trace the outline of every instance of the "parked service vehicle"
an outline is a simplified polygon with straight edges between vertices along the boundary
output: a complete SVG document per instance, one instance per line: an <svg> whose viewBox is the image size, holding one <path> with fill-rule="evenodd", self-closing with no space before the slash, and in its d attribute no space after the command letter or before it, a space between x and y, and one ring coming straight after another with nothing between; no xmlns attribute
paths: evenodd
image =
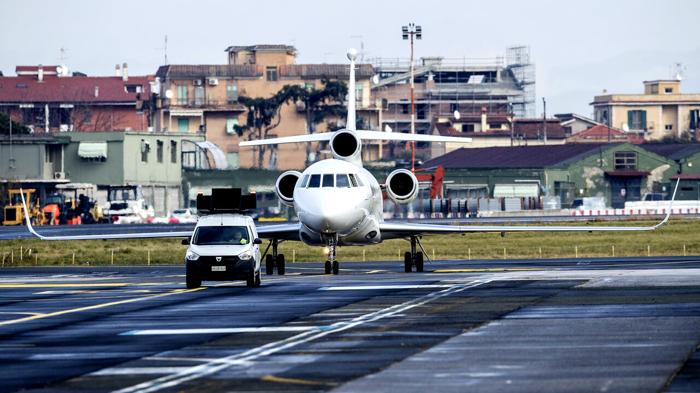
<svg viewBox="0 0 700 393"><path fill-rule="evenodd" d="M108 189L108 201L103 210L105 218L108 222L120 224L125 224L148 223L154 218L154 210L152 206L148 206L143 196L140 185L125 185L123 186L110 186Z"/></svg>
<svg viewBox="0 0 700 393"><path fill-rule="evenodd" d="M249 216L238 214L213 214L200 217L195 228L191 239L184 239L182 243L189 246L185 255L186 273L186 285L189 289L200 287L203 280L220 281L245 279L248 287L258 287L261 283L261 268L260 263L261 257L259 247L262 241L258 236L253 219Z"/></svg>
<svg viewBox="0 0 700 393"><path fill-rule="evenodd" d="M197 215L193 213L191 209L187 208L182 209L174 209L169 218L168 223L175 224L196 223L198 219Z"/></svg>

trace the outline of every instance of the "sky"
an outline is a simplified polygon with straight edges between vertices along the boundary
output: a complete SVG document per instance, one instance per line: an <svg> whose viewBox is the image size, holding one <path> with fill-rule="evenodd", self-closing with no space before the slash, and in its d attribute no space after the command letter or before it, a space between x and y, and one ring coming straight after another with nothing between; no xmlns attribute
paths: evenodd
<svg viewBox="0 0 700 393"><path fill-rule="evenodd" d="M566 0L432 1L399 0L251 1L118 0L109 2L90 0L3 0L0 28L0 72L12 76L16 65L65 64L72 70L94 75L113 75L115 63L128 63L130 75L153 74L164 61L164 36L168 36L167 55L169 64L223 64L227 61L224 50L227 46L275 43L294 45L298 50L297 63L344 63L347 47L364 48L365 57L406 58L410 55L407 43L401 39L401 26L413 22L422 26L425 37L416 43L416 56L442 56L446 58L474 58L503 56L507 46L528 45L536 66L538 114L542 112L542 96L547 99L547 113L575 113L590 115L593 96L606 90L611 93L638 93L643 91L642 80L671 78L676 63L682 63L683 75L682 91L700 93L700 1L694 0Z"/></svg>

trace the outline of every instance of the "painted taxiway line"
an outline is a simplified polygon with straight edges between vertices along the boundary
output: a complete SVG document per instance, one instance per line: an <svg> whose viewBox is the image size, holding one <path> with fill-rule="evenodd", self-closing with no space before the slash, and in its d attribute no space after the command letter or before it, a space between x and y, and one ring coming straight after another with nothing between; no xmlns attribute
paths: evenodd
<svg viewBox="0 0 700 393"><path fill-rule="evenodd" d="M398 315L414 308L419 307L431 302L487 283L492 280L476 280L469 283L452 285L447 288L424 295L406 302L365 314L349 320L339 322L295 335L286 339L270 343L236 354L215 359L210 362L191 367L185 370L114 391L116 393L149 393L168 388L176 387L185 382L191 381L217 373L234 365L245 366L262 357L268 356L329 335Z"/></svg>
<svg viewBox="0 0 700 393"><path fill-rule="evenodd" d="M0 322L0 326L4 326L14 324L64 315L113 306L132 303L154 299L177 294L180 294L197 291L207 289L202 287L203 288L189 289L180 289L174 290L164 293L135 298L133 298L117 301L70 309L63 310L54 312L30 316L22 318Z"/></svg>
<svg viewBox="0 0 700 393"><path fill-rule="evenodd" d="M363 290L389 290L396 289L394 290L407 289L430 289L449 288L455 285L445 284L405 284L392 285L371 285L349 286L344 286L322 287L317 290L326 291L340 291Z"/></svg>
<svg viewBox="0 0 700 393"><path fill-rule="evenodd" d="M128 331L120 334L121 335L131 336L150 335L183 335L206 334L222 334L245 333L270 332L302 332L315 329L318 329L318 326L271 326L267 327L250 327L228 328L212 328L190 329L149 329Z"/></svg>

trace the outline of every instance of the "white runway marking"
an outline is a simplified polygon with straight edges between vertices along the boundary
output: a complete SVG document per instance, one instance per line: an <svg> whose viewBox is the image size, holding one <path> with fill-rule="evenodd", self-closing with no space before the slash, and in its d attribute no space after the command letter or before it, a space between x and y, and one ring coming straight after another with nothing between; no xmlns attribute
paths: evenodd
<svg viewBox="0 0 700 393"><path fill-rule="evenodd" d="M138 367L116 368L107 368L88 374L92 376L106 376L129 375L156 375L169 374L183 371L189 367L184 366L182 367Z"/></svg>
<svg viewBox="0 0 700 393"><path fill-rule="evenodd" d="M115 391L115 393L147 393L177 386L185 382L208 376L235 365L247 365L259 358L271 355L320 338L335 333L347 330L364 324L378 321L390 317L394 317L409 310L426 304L438 299L458 293L490 282L490 280L479 280L469 283L453 285L445 289L427 294L409 301L366 314L346 321L339 322L295 335L286 339L270 343L236 354L219 358L204 364L188 368L182 371L141 383Z"/></svg>
<svg viewBox="0 0 700 393"><path fill-rule="evenodd" d="M302 332L319 328L316 326L271 326L269 327L250 327L228 328L211 328L189 329L156 329L134 330L122 333L119 335L182 335L205 334L247 333L264 332Z"/></svg>
<svg viewBox="0 0 700 393"><path fill-rule="evenodd" d="M449 288L455 285L441 284L427 284L423 285L419 284L409 284L405 285L401 284L395 285L376 285L354 286L346 286L324 287L319 288L319 290L329 291L364 290L376 290L399 289L430 289Z"/></svg>

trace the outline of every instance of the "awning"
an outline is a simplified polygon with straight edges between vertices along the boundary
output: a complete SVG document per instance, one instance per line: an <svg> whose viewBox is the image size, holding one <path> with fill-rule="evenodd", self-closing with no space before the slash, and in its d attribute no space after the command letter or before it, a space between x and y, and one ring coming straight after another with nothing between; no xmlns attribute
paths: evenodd
<svg viewBox="0 0 700 393"><path fill-rule="evenodd" d="M78 150L78 156L82 158L89 158L91 159L96 158L103 159L107 159L107 142L80 142Z"/></svg>
<svg viewBox="0 0 700 393"><path fill-rule="evenodd" d="M196 145L202 149L210 153L214 161L215 169L228 169L228 162L225 153L215 144L206 140L201 142L196 142Z"/></svg>
<svg viewBox="0 0 700 393"><path fill-rule="evenodd" d="M523 183L521 184L496 184L494 187L494 191L493 198L506 197L539 197L539 185L536 183Z"/></svg>
<svg viewBox="0 0 700 393"><path fill-rule="evenodd" d="M605 175L613 177L645 177L649 175L650 174L649 172L641 171L633 171L617 170L615 171L607 171L606 170Z"/></svg>

